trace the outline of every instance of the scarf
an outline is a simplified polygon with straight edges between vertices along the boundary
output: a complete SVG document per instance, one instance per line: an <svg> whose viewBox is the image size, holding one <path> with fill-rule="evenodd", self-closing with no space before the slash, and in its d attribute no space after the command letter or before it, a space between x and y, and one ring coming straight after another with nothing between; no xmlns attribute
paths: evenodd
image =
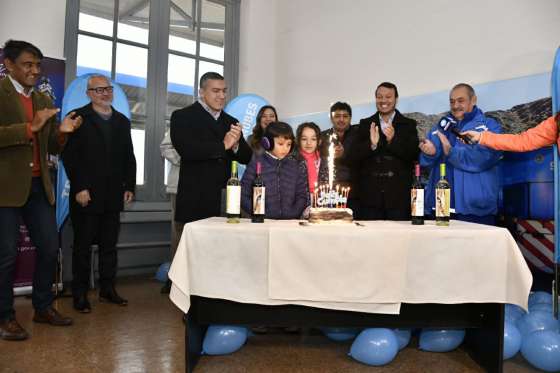
<svg viewBox="0 0 560 373"><path fill-rule="evenodd" d="M300 154L304 159L306 163L307 169L309 189L310 193L314 192L315 185L318 181L318 177L320 164L321 160L319 154L319 150L312 153L307 153L300 150Z"/></svg>

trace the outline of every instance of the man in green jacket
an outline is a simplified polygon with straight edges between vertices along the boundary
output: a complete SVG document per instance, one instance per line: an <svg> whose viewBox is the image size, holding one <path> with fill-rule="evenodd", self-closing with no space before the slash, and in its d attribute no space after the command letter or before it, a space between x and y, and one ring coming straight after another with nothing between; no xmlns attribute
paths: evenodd
<svg viewBox="0 0 560 373"><path fill-rule="evenodd" d="M70 114L57 126L55 116L59 111L46 95L36 92L33 88L40 77L40 65L43 55L37 47L25 41L8 40L3 47L4 61L9 75L0 81L0 338L6 340L22 340L28 338L28 334L16 320L13 302L13 282L17 253L17 241L20 219L26 224L32 241L36 248L36 259L33 280L32 304L35 310L33 321L52 325L63 326L72 324L72 319L61 315L52 307L53 295L51 289L55 273L58 244L54 204L55 200L54 192L48 170L47 154L58 154L66 143L66 134L74 131L81 123L81 117L72 118L74 114Z"/></svg>

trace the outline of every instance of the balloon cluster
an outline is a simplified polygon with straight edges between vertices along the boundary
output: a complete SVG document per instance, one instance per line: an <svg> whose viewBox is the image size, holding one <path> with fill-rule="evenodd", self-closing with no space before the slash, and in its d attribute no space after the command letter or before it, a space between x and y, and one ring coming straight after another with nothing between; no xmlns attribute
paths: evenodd
<svg viewBox="0 0 560 373"><path fill-rule="evenodd" d="M412 331L408 329L369 328L361 331L357 336L353 342L350 350L349 355L358 361L368 365L379 366L387 364L395 358L398 352L407 346L410 342ZM445 352L450 351L458 347L463 341L465 334L464 330L447 329L443 330L435 329L425 329L421 331L419 339L419 349L434 352ZM355 329L347 328L322 328L325 335L331 339L338 341L343 341L352 339L357 333Z"/></svg>
<svg viewBox="0 0 560 373"><path fill-rule="evenodd" d="M520 351L524 358L535 367L544 371L551 372L560 371L560 321L554 318L552 312L552 295L544 292L533 292L529 298L529 313L525 312L521 307L510 304L505 305L504 339L503 360L509 359ZM409 344L411 337L411 329L370 328L361 330L357 328L341 328L325 327L320 330L329 338L335 341L349 341L354 339L350 349L349 355L358 361L373 366L380 366L390 363L396 356L398 352ZM228 354L236 351L244 345L248 336L247 328L243 327L220 325L212 325L208 329L203 342L203 353L214 355ZM427 328L420 331L419 338L419 349L432 352L446 352L458 348L464 340L466 330L460 329L435 329Z"/></svg>
<svg viewBox="0 0 560 373"><path fill-rule="evenodd" d="M529 297L529 313L515 305L508 304L505 308L504 339L504 360L515 356L520 350L523 357L533 366L544 371L551 372L560 371L560 322L554 318L552 311L552 294L544 292L532 292Z"/></svg>

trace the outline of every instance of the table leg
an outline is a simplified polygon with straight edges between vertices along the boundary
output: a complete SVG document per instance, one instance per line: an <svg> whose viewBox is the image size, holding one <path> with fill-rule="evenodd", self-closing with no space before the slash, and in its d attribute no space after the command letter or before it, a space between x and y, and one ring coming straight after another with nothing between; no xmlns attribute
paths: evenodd
<svg viewBox="0 0 560 373"><path fill-rule="evenodd" d="M194 319L192 312L190 312L184 315L185 321L185 330L186 372L189 373L193 372L196 365L201 355L204 336L208 327L207 325L199 325Z"/></svg>
<svg viewBox="0 0 560 373"><path fill-rule="evenodd" d="M503 365L504 306L503 304L488 304L487 311L480 314L483 324L480 328L470 328L466 329L466 333L465 346L471 357L482 367L488 372L502 373Z"/></svg>

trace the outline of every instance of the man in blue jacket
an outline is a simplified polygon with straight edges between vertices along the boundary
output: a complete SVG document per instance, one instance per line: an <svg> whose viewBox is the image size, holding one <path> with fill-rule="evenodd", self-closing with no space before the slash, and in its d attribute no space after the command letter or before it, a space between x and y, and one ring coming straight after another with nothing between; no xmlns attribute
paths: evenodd
<svg viewBox="0 0 560 373"><path fill-rule="evenodd" d="M435 186L440 177L439 168L440 163L446 163L446 177L451 187L451 208L455 210L455 219L485 224L495 224L499 189L497 165L501 157L501 153L483 146L467 144L459 139L456 134L468 130L480 131L502 132L500 124L492 118L486 116L476 105L477 98L474 90L469 84L461 83L453 87L450 93L450 112L432 127L426 138L420 145L421 152L420 161L421 166L431 168L429 183L426 189L425 206L427 215L433 215L433 208L435 204Z"/></svg>

